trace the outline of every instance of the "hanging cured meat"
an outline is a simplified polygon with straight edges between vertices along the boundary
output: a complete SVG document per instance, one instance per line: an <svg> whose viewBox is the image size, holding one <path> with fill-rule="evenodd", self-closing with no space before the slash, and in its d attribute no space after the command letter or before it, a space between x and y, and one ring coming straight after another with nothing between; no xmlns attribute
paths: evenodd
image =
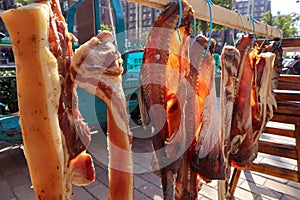
<svg viewBox="0 0 300 200"><path fill-rule="evenodd" d="M192 170L192 158L195 153L195 149L197 142L199 138L200 131L202 124L202 114L204 107L204 102L205 98L209 95L209 85L213 76L210 72L214 70L213 59L211 53L214 51L215 42L213 39L210 51L206 57L205 52L208 47L208 43L207 39L203 36L197 36L190 49L190 58L191 62L190 67L190 72L186 78L187 82L187 98L188 100L185 106L185 113L186 141L186 146L189 146L183 157L182 162L178 171L176 182L176 199L196 199L198 191L197 190L197 170Z"/></svg>
<svg viewBox="0 0 300 200"><path fill-rule="evenodd" d="M31 179L36 196L36 199L72 199L72 183L79 185L85 185L91 183L94 179L94 169L91 156L86 153L86 149L90 141L90 130L83 120L77 106L76 84L70 79L70 59L72 55L71 36L67 31L66 24L60 9L60 5L58 1L54 0L49 2L31 4L26 6L9 10L1 14L12 40L12 44L16 61L18 100L19 104L20 120L24 145L24 151L30 174Z"/></svg>
<svg viewBox="0 0 300 200"><path fill-rule="evenodd" d="M122 60L113 43L114 39L112 33L105 31L99 33L97 36L92 38L87 42L79 47L72 58L72 79L81 87L90 93L93 94L104 101L107 107L108 113L108 139L109 161L109 199L114 200L124 199L128 200L133 199L133 163L131 149L131 144L130 140L131 134L129 130L129 117L126 111L126 102L122 86L122 78L121 76L123 71L122 64Z"/></svg>
<svg viewBox="0 0 300 200"><path fill-rule="evenodd" d="M271 41L270 44L264 45L261 50L261 53L270 52L275 54L275 58L273 70L272 79L272 90L277 89L277 85L279 77L280 74L283 66L283 50L281 46L280 41Z"/></svg>
<svg viewBox="0 0 300 200"><path fill-rule="evenodd" d="M226 178L228 179L230 175L230 168L229 157L231 146L229 136L230 138L231 127L233 112L234 103L236 98L238 94L239 80L240 80L238 72L239 70L239 66L241 58L240 53L235 47L231 46L224 46L221 55L221 67L222 71L220 95L221 109L221 121L222 141L223 145L224 159Z"/></svg>
<svg viewBox="0 0 300 200"><path fill-rule="evenodd" d="M180 6L177 2L173 2L168 5L156 20L150 33L145 48L143 62L140 75L140 86L139 97L140 107L143 124L148 132L152 136L152 140L162 181L164 197L166 199L174 199L174 179L173 174L176 172L182 156L187 147L184 145L186 140L184 126L184 109L186 89L185 77L188 73L190 67L188 54L190 41L190 25L193 19L193 12L191 6L184 0L182 2L182 17L179 28L176 30L180 17Z"/></svg>
<svg viewBox="0 0 300 200"><path fill-rule="evenodd" d="M259 138L264 129L266 124L270 118L268 117L273 115L273 106L276 107L276 102L274 97L272 93L272 79L273 69L275 54L269 52L267 53L261 53L258 57L258 55L254 58L255 64L254 62L253 79L253 92L252 104L253 136L254 143L257 144Z"/></svg>
<svg viewBox="0 0 300 200"><path fill-rule="evenodd" d="M279 78L283 65L283 50L281 46L279 41L271 41L270 44L266 45L265 44L261 50L261 53L268 52L275 54L275 58L274 63L273 72L271 76L271 90L272 94L275 98L276 94L274 92L275 88L276 90L277 88ZM273 110L274 108L277 109L277 103L273 97L272 99L272 96L269 96L267 110L268 108L267 114L268 120L272 118L273 114Z"/></svg>
<svg viewBox="0 0 300 200"><path fill-rule="evenodd" d="M276 102L272 93L272 84L276 86L277 73L273 74L273 70L275 55L272 53L263 53L259 54L259 49L255 46L250 52L251 38L249 37L243 37L237 47L225 47L221 57L222 69L226 71L222 72L223 90L221 98L222 106L222 133L224 140L224 152L227 164L235 167L239 169L245 169L250 166L257 155L257 142L260 135L263 131L265 126L273 112L273 107L276 107Z"/></svg>
<svg viewBox="0 0 300 200"><path fill-rule="evenodd" d="M235 49L229 48L224 48L221 58L221 64L222 68L225 72L222 76L222 82L226 85L223 85L222 90L221 101L223 105L221 105L222 110L222 129L223 133L225 158L228 159L230 164L235 167L242 168L246 167L247 162L244 161L250 158L255 157L255 155L251 147L253 146L252 128L251 111L251 93L252 85L251 87L252 71L252 63L250 56L251 36L241 38ZM233 53L233 59L227 56ZM235 62L240 59L239 63ZM236 56L240 57L238 60ZM237 50L239 54L235 52ZM234 75L230 77L232 73Z"/></svg>
<svg viewBox="0 0 300 200"><path fill-rule="evenodd" d="M187 133L191 132L195 140L192 146L192 151L193 159L191 163L193 170L198 173L205 179L224 179L224 174L223 155L221 150L220 135L220 125L216 93L215 89L214 70L214 64L213 55L215 43L213 39L210 48L210 52L206 57L205 55L208 44L208 42L206 38L202 36L198 36L196 40L193 44L190 51L191 63L191 72L187 78L189 83L193 86L193 90L188 89L190 97L188 97L189 101L186 107L191 109L186 111L187 119ZM195 99L193 104L192 99ZM189 123L194 123L193 125Z"/></svg>

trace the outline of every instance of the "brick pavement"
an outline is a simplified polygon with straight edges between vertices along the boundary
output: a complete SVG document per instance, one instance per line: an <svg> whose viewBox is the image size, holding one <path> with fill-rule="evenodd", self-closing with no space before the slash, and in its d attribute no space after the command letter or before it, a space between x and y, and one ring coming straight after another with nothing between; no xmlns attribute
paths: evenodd
<svg viewBox="0 0 300 200"><path fill-rule="evenodd" d="M0 150L0 200L28 200L35 199L34 193L32 188L26 163L22 150L18 145L6 150ZM244 171L241 175L235 194L236 199L247 200L255 199L256 200L266 200L271 199L288 200L300 199L300 184L290 181L254 172ZM137 154L134 155L135 167L134 185L135 187L134 191L136 200L149 200L153 199L157 200L162 199L162 189L160 180L151 170L151 156L147 154L140 154L151 151L151 144L149 140L145 139L135 139L133 145L133 151ZM108 183L106 161L106 140L100 139L97 135L92 135L93 139L89 149L94 157L96 173L96 181L88 186L82 187L73 186L74 200L84 200L107 199L108 189ZM208 184L203 184L202 188L200 192L199 199L217 199L217 181L213 181ZM290 168L296 168L296 163L292 160L269 156L260 153L257 160L261 161L263 160L277 164L284 165Z"/></svg>

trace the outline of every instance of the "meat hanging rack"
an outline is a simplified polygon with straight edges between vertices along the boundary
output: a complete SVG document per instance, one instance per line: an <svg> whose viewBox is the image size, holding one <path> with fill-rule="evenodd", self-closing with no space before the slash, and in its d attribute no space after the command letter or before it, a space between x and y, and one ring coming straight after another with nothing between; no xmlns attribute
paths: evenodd
<svg viewBox="0 0 300 200"><path fill-rule="evenodd" d="M253 26L251 18L247 16L242 15L239 13L222 7L214 4L213 3L212 8L213 17L212 22L214 23L246 32L253 33ZM187 0L192 6L195 12L195 17L202 20L206 21L210 21L210 15L208 3L204 0ZM255 24L255 30L256 28L255 34L261 36L272 38L280 38L281 36L280 31L276 28L266 24L262 22L256 21ZM161 9L174 0L126 0L129 2L135 3L147 6Z"/></svg>

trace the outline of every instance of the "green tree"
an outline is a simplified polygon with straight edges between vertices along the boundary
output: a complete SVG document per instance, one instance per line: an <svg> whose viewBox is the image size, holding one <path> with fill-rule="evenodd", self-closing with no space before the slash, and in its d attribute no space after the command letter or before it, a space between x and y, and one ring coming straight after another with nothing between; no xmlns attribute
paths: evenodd
<svg viewBox="0 0 300 200"><path fill-rule="evenodd" d="M214 4L222 7L228 9L232 9L232 1L234 0L213 0L213 2ZM209 22L208 22L201 20L197 19L197 30L200 30L204 33L202 34L206 34L208 31L209 26ZM213 24L213 31L222 30L227 28L223 26L222 25L214 24Z"/></svg>
<svg viewBox="0 0 300 200"><path fill-rule="evenodd" d="M262 18L263 21L272 26L273 26L274 22L274 19L272 13L269 11L265 13L263 13Z"/></svg>
<svg viewBox="0 0 300 200"><path fill-rule="evenodd" d="M222 47L225 43L229 43L230 44L232 40L228 35L230 30L226 27L218 24L213 24L212 28L214 32L215 31L225 30L224 35L225 33L224 41L222 42L223 44L221 45ZM208 22L201 20L197 19L197 24L196 29L198 33L201 29L201 31L204 35L208 36L207 34L209 31L210 26ZM230 10L232 9L232 1L234 0L213 0L214 5L217 5ZM221 51L221 47L217 44L216 48L216 52L217 52Z"/></svg>
<svg viewBox="0 0 300 200"><path fill-rule="evenodd" d="M299 34L296 27L294 26L300 19L300 15L296 13L292 13L288 15L279 15L275 17L274 18L269 10L268 12L264 13L262 17L263 21L272 26L276 26L283 31L283 38L287 38L299 36Z"/></svg>
<svg viewBox="0 0 300 200"><path fill-rule="evenodd" d="M34 2L34 0L17 0L15 1L23 5L26 5Z"/></svg>
<svg viewBox="0 0 300 200"><path fill-rule="evenodd" d="M101 24L100 25L100 30L105 31L103 30L112 31L112 29L111 25Z"/></svg>

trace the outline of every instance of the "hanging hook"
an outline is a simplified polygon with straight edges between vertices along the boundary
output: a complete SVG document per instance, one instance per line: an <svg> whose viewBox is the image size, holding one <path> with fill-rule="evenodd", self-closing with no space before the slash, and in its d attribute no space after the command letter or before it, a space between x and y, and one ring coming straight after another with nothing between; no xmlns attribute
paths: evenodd
<svg viewBox="0 0 300 200"><path fill-rule="evenodd" d="M207 3L209 8L210 16L210 28L209 35L208 46L206 50L205 57L208 55L208 52L210 48L212 35L212 8L213 2L210 0L206 0Z"/></svg>
<svg viewBox="0 0 300 200"><path fill-rule="evenodd" d="M250 20L251 18L253 29L253 34L252 43L251 50L254 46L254 44L256 36L256 29L255 24L256 20L254 19L252 15L249 15Z"/></svg>
<svg viewBox="0 0 300 200"><path fill-rule="evenodd" d="M245 31L246 33L245 24L241 14L239 10L235 9L234 11L238 13L242 23L244 33Z"/></svg>
<svg viewBox="0 0 300 200"><path fill-rule="evenodd" d="M276 26L274 26L275 30L276 28L280 34L280 38L279 47L282 45L282 41L283 37L282 31Z"/></svg>
<svg viewBox="0 0 300 200"><path fill-rule="evenodd" d="M245 24L241 14L239 10L235 9L234 11L239 14L239 16L241 20L243 28L243 32L245 33L246 31ZM238 41L240 41L242 37L240 35L238 39L237 40L237 41L234 42L234 47L236 47L236 44L240 42Z"/></svg>
<svg viewBox="0 0 300 200"><path fill-rule="evenodd" d="M180 9L179 14L179 19L176 29L178 29L180 27L182 19L182 15L183 9L182 8L182 4L181 0L178 0L179 8Z"/></svg>
<svg viewBox="0 0 300 200"><path fill-rule="evenodd" d="M266 22L262 22L265 24L266 30L266 40L265 38L266 41L267 46L269 44L268 35L268 24Z"/></svg>
<svg viewBox="0 0 300 200"><path fill-rule="evenodd" d="M183 9L182 8L182 4L181 0L178 0L179 8L179 18L178 23L176 28L179 40L180 41L181 41L181 37L179 32L178 29L180 27L182 19L182 15Z"/></svg>

